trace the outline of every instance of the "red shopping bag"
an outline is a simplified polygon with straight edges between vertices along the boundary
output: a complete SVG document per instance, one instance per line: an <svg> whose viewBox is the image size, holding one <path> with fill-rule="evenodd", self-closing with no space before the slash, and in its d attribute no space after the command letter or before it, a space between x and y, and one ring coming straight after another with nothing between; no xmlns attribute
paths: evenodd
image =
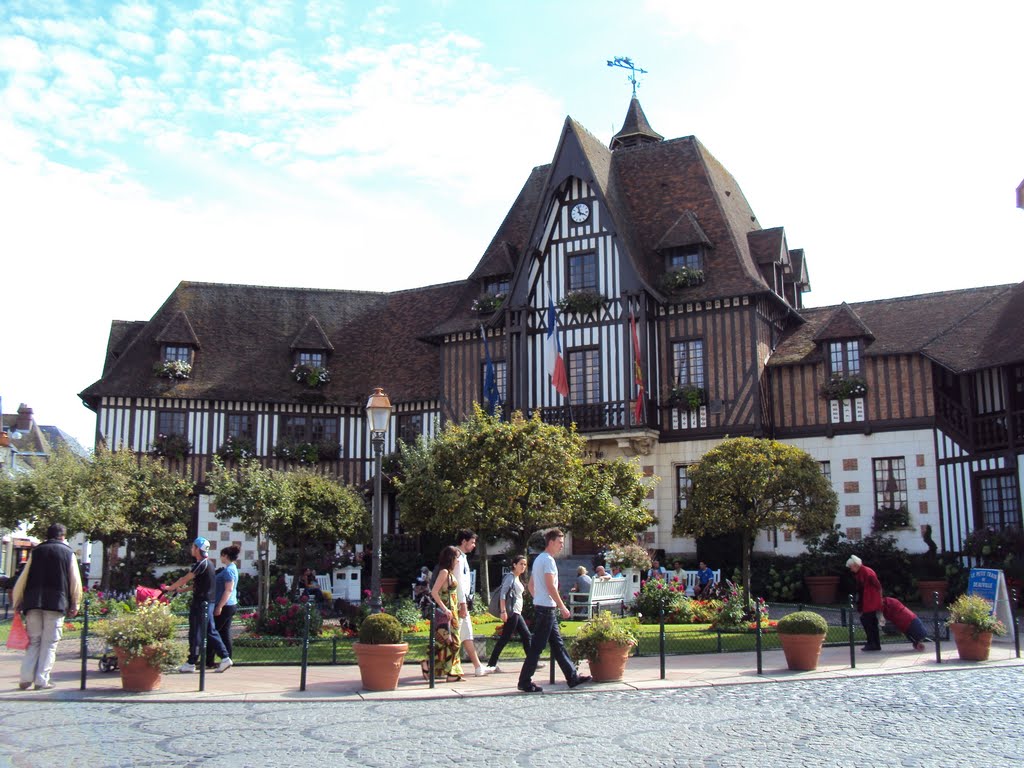
<svg viewBox="0 0 1024 768"><path fill-rule="evenodd" d="M14 615L6 645L8 649L17 650L26 650L29 645L29 638L20 613L16 612Z"/></svg>

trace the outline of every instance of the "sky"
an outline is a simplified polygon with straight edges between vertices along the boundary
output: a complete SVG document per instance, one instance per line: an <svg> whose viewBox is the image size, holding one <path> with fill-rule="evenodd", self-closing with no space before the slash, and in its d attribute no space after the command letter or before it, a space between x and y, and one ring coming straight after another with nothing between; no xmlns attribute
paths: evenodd
<svg viewBox="0 0 1024 768"><path fill-rule="evenodd" d="M789 246L806 250L812 290L804 299L810 307L1024 280L1024 211L1014 208L1014 190L1024 177L1024 85L1018 55L1024 3L876 2L855 3L647 0L568 3L533 0L423 0L383 4L338 0L165 0L133 2L2 0L0 12L0 280L5 310L0 342L0 399L7 414L27 402L39 423L56 425L92 448L95 417L76 395L100 376L111 320L148 320L182 280L360 290L394 290L464 279L469 275L533 167L550 162L567 114L605 142L620 128L632 93L627 72L605 62L622 55L644 69L637 94L653 128L667 138L694 135L734 175L763 227L784 226Z"/></svg>

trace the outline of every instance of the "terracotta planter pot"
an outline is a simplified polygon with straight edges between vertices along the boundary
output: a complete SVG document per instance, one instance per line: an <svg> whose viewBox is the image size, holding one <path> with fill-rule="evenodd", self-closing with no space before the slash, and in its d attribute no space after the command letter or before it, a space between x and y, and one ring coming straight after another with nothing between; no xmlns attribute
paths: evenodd
<svg viewBox="0 0 1024 768"><path fill-rule="evenodd" d="M835 603L839 580L839 576L805 576L804 580L810 594L810 602L814 604L822 605Z"/></svg>
<svg viewBox="0 0 1024 768"><path fill-rule="evenodd" d="M816 670L824 640L825 635L780 634L778 636L784 652L788 668L794 671L809 671Z"/></svg>
<svg viewBox="0 0 1024 768"><path fill-rule="evenodd" d="M632 650L632 645L623 646L613 642L598 643L598 658L589 661L590 672L595 682L607 682L622 681L628 658Z"/></svg>
<svg viewBox="0 0 1024 768"><path fill-rule="evenodd" d="M0 447L4 447L9 446L10 440L9 436L7 432L0 432Z"/></svg>
<svg viewBox="0 0 1024 768"><path fill-rule="evenodd" d="M944 580L919 580L917 584L920 598L922 605L926 607L932 607L934 604L934 593L939 592L939 606L944 605L947 588L947 582Z"/></svg>
<svg viewBox="0 0 1024 768"><path fill-rule="evenodd" d="M138 657L127 660L127 656L123 649L115 648L122 684L123 690L131 692L142 692L158 690L162 682L162 671L160 667L151 665L148 659L148 648L146 656Z"/></svg>
<svg viewBox="0 0 1024 768"><path fill-rule="evenodd" d="M992 632L981 632L975 636L972 627L966 624L955 623L949 626L954 638L960 660L981 661L988 661L992 640Z"/></svg>
<svg viewBox="0 0 1024 768"><path fill-rule="evenodd" d="M381 578L381 590L382 594L397 594L398 578Z"/></svg>
<svg viewBox="0 0 1024 768"><path fill-rule="evenodd" d="M363 688L370 691L379 691L396 690L404 659L408 651L408 643L394 644L369 644L355 643L352 647L357 659Z"/></svg>

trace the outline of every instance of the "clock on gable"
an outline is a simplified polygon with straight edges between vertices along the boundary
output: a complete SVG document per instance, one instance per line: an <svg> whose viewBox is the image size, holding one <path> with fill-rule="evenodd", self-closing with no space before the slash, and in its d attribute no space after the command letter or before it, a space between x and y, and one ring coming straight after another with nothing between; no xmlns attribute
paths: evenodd
<svg viewBox="0 0 1024 768"><path fill-rule="evenodd" d="M589 206L585 203L577 203L571 210L570 214L574 222L579 223L583 223L589 218L590 214Z"/></svg>

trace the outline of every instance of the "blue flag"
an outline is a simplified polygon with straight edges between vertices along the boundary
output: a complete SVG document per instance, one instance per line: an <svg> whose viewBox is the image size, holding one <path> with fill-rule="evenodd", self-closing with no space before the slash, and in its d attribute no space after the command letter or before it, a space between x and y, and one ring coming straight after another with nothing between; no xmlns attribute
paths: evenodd
<svg viewBox="0 0 1024 768"><path fill-rule="evenodd" d="M486 333L482 325L480 327L482 337L484 342L485 358L484 389L484 395L487 401L487 410L488 414L493 416L497 407L503 404L502 403L496 377L496 370L490 355Z"/></svg>

